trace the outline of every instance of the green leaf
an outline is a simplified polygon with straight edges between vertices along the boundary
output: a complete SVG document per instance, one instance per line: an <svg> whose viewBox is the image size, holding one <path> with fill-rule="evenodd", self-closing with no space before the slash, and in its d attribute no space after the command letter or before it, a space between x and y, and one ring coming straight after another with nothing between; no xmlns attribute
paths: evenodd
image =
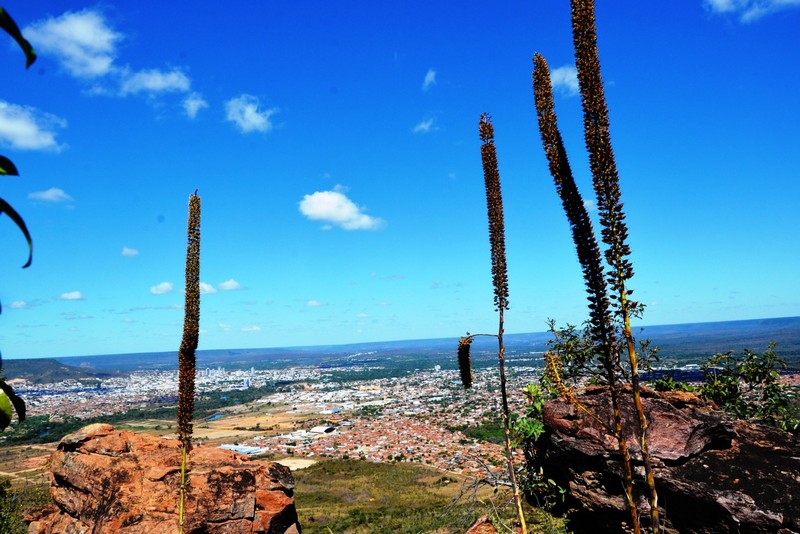
<svg viewBox="0 0 800 534"><path fill-rule="evenodd" d="M18 176L19 174L17 169L11 160L3 156L0 156L0 175L5 175Z"/></svg>
<svg viewBox="0 0 800 534"><path fill-rule="evenodd" d="M8 427L11 421L12 413L12 406L10 401L8 397L2 392L0 392L0 431L1 431Z"/></svg>
<svg viewBox="0 0 800 534"><path fill-rule="evenodd" d="M32 239L25 223L23 219L4 199L0 198L0 214L5 213L15 222L24 235L27 241L29 249L29 256L27 261L23 266L24 269L30 266L32 261Z"/></svg>
<svg viewBox="0 0 800 534"><path fill-rule="evenodd" d="M32 45L23 37L16 23L7 12L0 6L0 27L4 30L19 44L26 56L26 68L30 67L35 61L37 57Z"/></svg>
<svg viewBox="0 0 800 534"><path fill-rule="evenodd" d="M13 407L16 412L20 423L24 421L26 417L26 406L24 400L15 393L12 387L0 378L0 390L2 390L2 394L6 396L10 401Z"/></svg>

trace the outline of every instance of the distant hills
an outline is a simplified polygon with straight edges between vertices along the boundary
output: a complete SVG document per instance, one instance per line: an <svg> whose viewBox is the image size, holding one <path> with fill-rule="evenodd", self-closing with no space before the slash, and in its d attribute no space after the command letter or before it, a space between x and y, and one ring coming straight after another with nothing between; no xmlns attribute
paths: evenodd
<svg viewBox="0 0 800 534"><path fill-rule="evenodd" d="M661 348L662 361L672 361L690 363L702 363L715 354L732 350L738 353L745 349L761 353L773 341L777 343L776 352L794 369L800 370L800 317L782 318L656 326L645 327L637 336L649 338Z"/></svg>
<svg viewBox="0 0 800 534"><path fill-rule="evenodd" d="M457 337L433 339L362 343L339 345L281 348L202 350L197 353L197 369L221 367L232 368L283 368L294 366L340 367L373 363L385 367L399 367L409 370L439 365L443 368L456 368ZM680 365L703 362L716 353L732 350L738 353L747 348L760 353L773 341L778 342L777 354L789 363L791 369L800 370L800 317L651 326L635 329L637 339L649 338L654 346L659 346L661 362L668 365ZM49 359L3 360L4 374L8 379L25 378L36 383L52 382L72 378L101 378L123 374L138 370L168 370L177 368L177 351L170 352L72 357ZM505 341L511 365L515 358L528 362L546 349L551 335L547 332L506 334ZM472 348L477 361L491 363L497 342L490 338L478 338Z"/></svg>
<svg viewBox="0 0 800 534"><path fill-rule="evenodd" d="M39 359L3 359L3 375L8 379L23 378L34 384L41 384L58 382L72 379L76 380L101 379L119 375L119 372L96 371L87 367L79 367L64 364L55 359L37 358Z"/></svg>

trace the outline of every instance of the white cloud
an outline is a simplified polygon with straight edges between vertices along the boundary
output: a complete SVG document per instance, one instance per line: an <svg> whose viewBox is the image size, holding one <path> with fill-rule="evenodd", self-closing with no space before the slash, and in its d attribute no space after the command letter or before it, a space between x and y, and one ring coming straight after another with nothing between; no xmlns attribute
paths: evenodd
<svg viewBox="0 0 800 534"><path fill-rule="evenodd" d="M218 323L218 327L222 330L225 331L229 331L233 329L232 325L224 323Z"/></svg>
<svg viewBox="0 0 800 534"><path fill-rule="evenodd" d="M29 307L28 303L24 301L13 301L9 306L10 309L25 309Z"/></svg>
<svg viewBox="0 0 800 534"><path fill-rule="evenodd" d="M51 17L32 24L22 31L42 55L56 59L72 76L85 80L91 80L95 83L88 92L92 94L125 96L139 94L151 96L171 92L188 92L192 83L184 72L177 68L165 70L151 68L135 71L126 66L117 65L117 44L124 38L123 34L112 29L101 11L94 9L86 9L79 12L67 12L58 17ZM188 114L196 113L203 100L195 98L183 104Z"/></svg>
<svg viewBox="0 0 800 534"><path fill-rule="evenodd" d="M592 212L597 211L597 207L596 202L594 199L588 199L583 201L585 202L583 203L585 208L588 212Z"/></svg>
<svg viewBox="0 0 800 534"><path fill-rule="evenodd" d="M256 325L252 325L248 326L245 326L240 329L243 332L259 332L263 329L260 326Z"/></svg>
<svg viewBox="0 0 800 534"><path fill-rule="evenodd" d="M241 285L234 279L230 279L217 285L219 289L225 291L237 290L241 289Z"/></svg>
<svg viewBox="0 0 800 534"><path fill-rule="evenodd" d="M171 293L173 291L174 287L173 283L169 282L162 282L150 288L150 293L154 295L159 295Z"/></svg>
<svg viewBox="0 0 800 534"><path fill-rule="evenodd" d="M209 107L209 105L205 99L198 93L194 92L187 96L184 100L182 104L186 114L189 118L194 119L200 110Z"/></svg>
<svg viewBox="0 0 800 534"><path fill-rule="evenodd" d="M768 15L784 10L796 8L800 8L800 0L705 0L705 4L706 8L715 13L730 14L738 16L740 22L745 23L754 22Z"/></svg>
<svg viewBox="0 0 800 534"><path fill-rule="evenodd" d="M708 8L713 11L720 12L730 12L734 11L743 7L747 4L747 0L706 0L705 3Z"/></svg>
<svg viewBox="0 0 800 534"><path fill-rule="evenodd" d="M94 78L106 75L113 69L113 64L116 54L116 44L123 36L109 27L100 12L88 9L78 12L68 12L58 17L51 17L32 24L22 31L42 56L56 57L73 76L84 78Z"/></svg>
<svg viewBox="0 0 800 534"><path fill-rule="evenodd" d="M66 121L55 116L41 112L32 107L15 105L4 101L0 101L0 143L9 147L22 150L46 150L59 151L64 147L56 142L55 128L67 126Z"/></svg>
<svg viewBox="0 0 800 534"><path fill-rule="evenodd" d="M321 305L321 303L319 301L312 299L308 301L307 300L306 306L309 307L320 307Z"/></svg>
<svg viewBox="0 0 800 534"><path fill-rule="evenodd" d="M68 301L83 300L83 297L80 291L73 291L71 292L66 292L61 294L58 298L60 300Z"/></svg>
<svg viewBox="0 0 800 534"><path fill-rule="evenodd" d="M181 71L176 69L166 72L156 69L150 69L148 70L142 70L126 76L121 83L120 94L123 96L145 92L151 94L170 92L185 92L189 90L191 83L188 77Z"/></svg>
<svg viewBox="0 0 800 534"><path fill-rule="evenodd" d="M426 133L438 130L438 128L434 124L434 119L426 119L418 123L412 130L413 133Z"/></svg>
<svg viewBox="0 0 800 534"><path fill-rule="evenodd" d="M437 83L436 78L436 72L434 69L430 68L425 75L424 80L422 86L422 90L427 91L431 87Z"/></svg>
<svg viewBox="0 0 800 534"><path fill-rule="evenodd" d="M215 288L210 284L204 282L200 282L200 290L201 294L212 294L217 292L217 289Z"/></svg>
<svg viewBox="0 0 800 534"><path fill-rule="evenodd" d="M66 312L61 314L62 317L66 320L92 319L94 318L93 316L86 314L78 314L71 312Z"/></svg>
<svg viewBox="0 0 800 534"><path fill-rule="evenodd" d="M238 129L244 133L248 133L256 131L265 133L271 131L273 127L270 117L274 114L278 112L277 108L262 110L258 98L247 94L243 94L239 96L231 99L225 103L226 119L236 125Z"/></svg>
<svg viewBox="0 0 800 534"><path fill-rule="evenodd" d="M299 209L301 213L311 220L320 220L340 227L346 230L374 230L382 228L386 223L381 219L369 216L363 213L363 208L359 207L340 191L343 189L338 186L332 191L321 191L305 196L299 204Z"/></svg>
<svg viewBox="0 0 800 534"><path fill-rule="evenodd" d="M139 255L139 250L125 246L122 249L121 254L122 256L131 257Z"/></svg>
<svg viewBox="0 0 800 534"><path fill-rule="evenodd" d="M577 77L577 69L573 66L567 65L565 66L559 67L551 71L551 83L554 90L560 90L565 96L573 96L579 94L579 83Z"/></svg>
<svg viewBox="0 0 800 534"><path fill-rule="evenodd" d="M47 202L59 203L64 202L69 202L73 200L72 197L61 189L53 187L44 191L33 192L28 194L28 198L32 200L37 200Z"/></svg>

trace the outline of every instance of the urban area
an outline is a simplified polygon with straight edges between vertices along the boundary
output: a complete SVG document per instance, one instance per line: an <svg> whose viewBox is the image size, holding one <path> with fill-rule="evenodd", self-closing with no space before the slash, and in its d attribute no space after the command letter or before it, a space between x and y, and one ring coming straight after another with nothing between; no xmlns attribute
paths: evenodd
<svg viewBox="0 0 800 534"><path fill-rule="evenodd" d="M464 390L456 370L445 370L436 365L429 369L409 371L406 376L342 381L335 378L344 374L350 377L382 369L369 364L338 368L309 366L277 370L209 368L198 370L196 382L199 399L210 392L224 393L271 386L268 393L247 404L224 406L211 415L195 422L195 435L199 441L251 455L268 455L289 465L302 466L324 457L382 462L416 462L452 472L475 476L486 476L486 470L498 471L503 469L504 448L500 440L479 439L467 429L497 428L500 411L499 379L496 366L476 370L472 389ZM52 418L75 417L82 419L103 417L133 409L174 404L177 394L177 370L161 371L136 371L127 376L108 378L89 383L85 380L66 380L55 384L35 385L19 382L14 385L18 393L27 400L29 416L48 414ZM512 412L523 413L525 400L522 391L538 372L532 367L516 366L509 373L508 380ZM171 428L168 421L150 421L155 429L165 431Z"/></svg>

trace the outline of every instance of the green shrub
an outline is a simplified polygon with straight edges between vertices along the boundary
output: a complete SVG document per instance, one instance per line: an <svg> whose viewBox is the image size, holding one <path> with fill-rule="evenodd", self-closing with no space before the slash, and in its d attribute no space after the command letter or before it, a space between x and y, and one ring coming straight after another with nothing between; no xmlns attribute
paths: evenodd
<svg viewBox="0 0 800 534"><path fill-rule="evenodd" d="M788 388L780 383L780 376L777 369L787 369L787 363L778 357L775 351L776 343L769 343L767 350L760 354L746 349L738 356L731 351L717 354L708 360L702 367L705 381L700 389L702 397L713 401L721 408L738 418L772 426L795 433L800 432L800 414L796 405L792 403Z"/></svg>

